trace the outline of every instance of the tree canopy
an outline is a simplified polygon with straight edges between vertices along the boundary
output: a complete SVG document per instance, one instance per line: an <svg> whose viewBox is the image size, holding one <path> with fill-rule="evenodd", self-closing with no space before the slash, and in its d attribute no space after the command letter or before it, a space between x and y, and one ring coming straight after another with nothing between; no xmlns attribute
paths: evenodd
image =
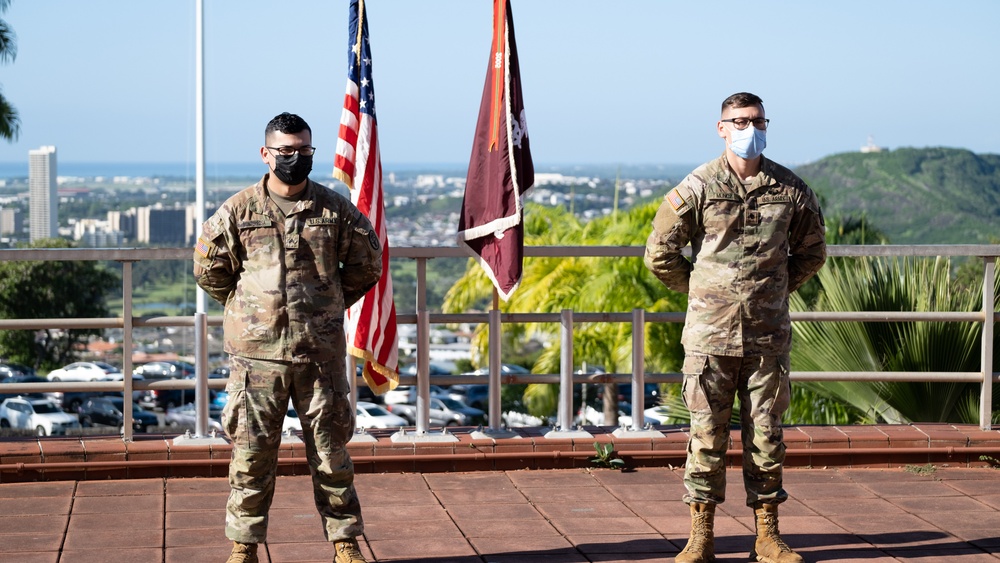
<svg viewBox="0 0 1000 563"><path fill-rule="evenodd" d="M121 281L117 274L95 262L87 261L0 261L0 318L9 319L72 318L101 318L109 315L106 303L107 296ZM73 360L75 349L91 335L101 334L99 329L81 329L65 330L54 329L0 331L0 353L5 359L43 369L61 366ZM68 248L72 246L67 240L57 238L40 240L21 247L40 248Z"/></svg>
<svg viewBox="0 0 1000 563"><path fill-rule="evenodd" d="M0 92L0 138L10 141L18 138L20 131L20 119L16 109ZM13 30L5 20L0 20L0 63L13 62L16 58L17 52L16 37ZM0 13L6 12L11 0L0 0Z"/></svg>

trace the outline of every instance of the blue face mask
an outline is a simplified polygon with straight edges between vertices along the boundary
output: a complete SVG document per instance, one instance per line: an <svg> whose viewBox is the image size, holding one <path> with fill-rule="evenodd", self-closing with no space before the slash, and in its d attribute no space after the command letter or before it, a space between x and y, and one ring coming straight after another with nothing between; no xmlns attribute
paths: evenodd
<svg viewBox="0 0 1000 563"><path fill-rule="evenodd" d="M751 125L742 130L732 129L732 140L730 144L730 148L734 154L744 159L751 160L761 155L766 145L766 130L761 130Z"/></svg>

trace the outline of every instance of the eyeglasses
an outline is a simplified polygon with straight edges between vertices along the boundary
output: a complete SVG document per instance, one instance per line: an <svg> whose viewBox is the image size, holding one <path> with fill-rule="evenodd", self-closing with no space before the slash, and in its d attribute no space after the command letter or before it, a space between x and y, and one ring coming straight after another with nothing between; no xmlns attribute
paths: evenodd
<svg viewBox="0 0 1000 563"><path fill-rule="evenodd" d="M312 156L316 151L315 147L306 145L301 147L282 146L280 147L264 147L269 150L277 152L278 155L285 156L291 156L297 153L303 156Z"/></svg>
<svg viewBox="0 0 1000 563"><path fill-rule="evenodd" d="M745 118L732 118L730 119L723 119L720 121L733 123L736 129L743 130L747 128L751 122L756 129L761 130L766 130L770 119L760 118L751 119Z"/></svg>

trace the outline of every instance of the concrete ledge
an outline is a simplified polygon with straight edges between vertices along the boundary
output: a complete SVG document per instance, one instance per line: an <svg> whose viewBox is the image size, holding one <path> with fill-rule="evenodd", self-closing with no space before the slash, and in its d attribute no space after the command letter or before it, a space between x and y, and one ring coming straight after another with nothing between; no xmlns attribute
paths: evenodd
<svg viewBox="0 0 1000 563"><path fill-rule="evenodd" d="M687 426L654 426L649 433L620 433L616 427L584 427L585 434L571 436L550 433L551 428L513 428L507 434L492 436L477 427L449 428L446 441L417 439L407 431L403 439L393 439L399 430L368 430L363 440L352 440L347 446L358 473L380 473L396 471L436 472L583 467L593 467L594 443L611 444L617 456L633 467L676 467L684 463L688 437ZM35 437L8 437L0 439L0 482L10 482L169 477L215 477L227 475L231 446L224 440L199 441L177 440L179 434L138 434L131 443L115 436ZM932 424L852 426L802 426L785 428L786 466L860 468L936 464L958 467L992 467L1000 464L1000 430L981 431L976 425ZM279 473L285 475L308 475L304 444L298 439L283 440L279 457ZM739 467L742 455L739 429L733 429L727 459L729 466Z"/></svg>

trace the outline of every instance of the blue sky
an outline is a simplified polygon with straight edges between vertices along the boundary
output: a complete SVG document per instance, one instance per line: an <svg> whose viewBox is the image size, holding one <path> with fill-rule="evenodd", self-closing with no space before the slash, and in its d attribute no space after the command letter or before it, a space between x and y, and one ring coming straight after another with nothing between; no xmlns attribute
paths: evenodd
<svg viewBox="0 0 1000 563"><path fill-rule="evenodd" d="M1000 131L993 116L1000 79L998 70L1000 2L985 0L955 2L886 0L703 2L655 0L512 0L531 144L535 164L698 164L721 153L723 146L714 129L723 97L744 89L762 96L770 120L767 156L792 166L861 147L870 135L886 148L938 146L962 147L981 153L1000 153ZM0 68L0 86L22 116L22 134L16 143L0 142L0 162L26 162L28 149L56 144L60 162L194 162L195 0L13 0L4 17L17 34L18 59ZM312 126L320 161L332 161L346 77L347 0L205 0L206 161L256 163L266 121L283 110L301 114ZM367 0L382 154L386 166L431 163L467 163L489 55L492 2L488 0Z"/></svg>

